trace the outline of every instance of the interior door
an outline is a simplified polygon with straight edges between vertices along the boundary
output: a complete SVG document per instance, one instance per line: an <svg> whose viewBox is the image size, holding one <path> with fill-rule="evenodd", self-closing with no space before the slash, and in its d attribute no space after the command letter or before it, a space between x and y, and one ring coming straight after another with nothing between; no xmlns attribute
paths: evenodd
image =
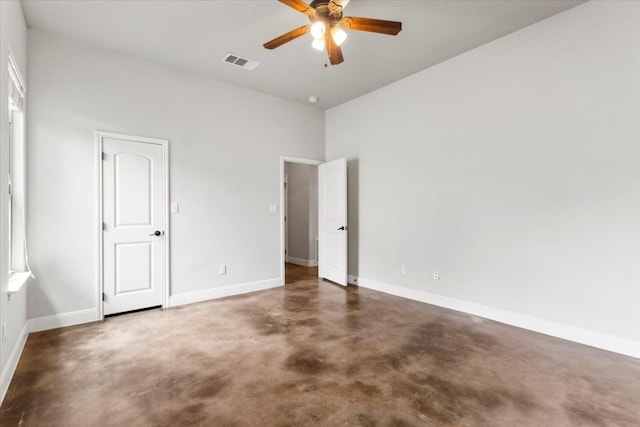
<svg viewBox="0 0 640 427"><path fill-rule="evenodd" d="M289 229L288 212L288 175L284 174L284 187L283 191L284 199L283 207L284 223L284 254L285 262L287 262L288 256L288 242L289 232L288 227Z"/></svg>
<svg viewBox="0 0 640 427"><path fill-rule="evenodd" d="M342 158L318 166L318 198L319 216L318 220L319 234L318 276L346 287L348 270L347 259L347 229L347 170L346 159Z"/></svg>
<svg viewBox="0 0 640 427"><path fill-rule="evenodd" d="M163 144L141 142L136 140L102 137L103 231L103 310L106 315L162 305L165 285L165 242L164 157L165 153Z"/></svg>

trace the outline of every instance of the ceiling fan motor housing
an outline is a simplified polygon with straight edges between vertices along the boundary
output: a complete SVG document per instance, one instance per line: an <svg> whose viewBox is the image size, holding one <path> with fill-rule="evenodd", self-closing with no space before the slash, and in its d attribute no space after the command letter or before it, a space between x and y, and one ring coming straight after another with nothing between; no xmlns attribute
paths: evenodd
<svg viewBox="0 0 640 427"><path fill-rule="evenodd" d="M343 15L342 10L342 6L340 6L335 3L328 0L313 0L309 6L315 10L315 14L309 16L310 20L313 22L320 20L324 21L332 27L336 25L342 18Z"/></svg>

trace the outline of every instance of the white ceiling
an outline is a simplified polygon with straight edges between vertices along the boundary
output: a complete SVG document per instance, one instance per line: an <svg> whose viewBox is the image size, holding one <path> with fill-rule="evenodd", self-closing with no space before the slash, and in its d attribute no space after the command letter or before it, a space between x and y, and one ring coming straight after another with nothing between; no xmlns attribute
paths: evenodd
<svg viewBox="0 0 640 427"><path fill-rule="evenodd" d="M579 4L582 0L458 0L448 1L352 0L345 9L345 16L357 16L402 21L404 30L396 37L349 30L349 37L342 47L345 59L343 64L325 67L328 62L326 55L311 48L311 35L305 35L272 51L262 48L263 43L309 22L306 16L275 0L192 1L110 0L22 0L28 27L52 32L68 38L180 68L235 85L303 103L312 95L321 99L316 105L324 109L340 104ZM261 63L253 72L221 62L228 51Z"/></svg>

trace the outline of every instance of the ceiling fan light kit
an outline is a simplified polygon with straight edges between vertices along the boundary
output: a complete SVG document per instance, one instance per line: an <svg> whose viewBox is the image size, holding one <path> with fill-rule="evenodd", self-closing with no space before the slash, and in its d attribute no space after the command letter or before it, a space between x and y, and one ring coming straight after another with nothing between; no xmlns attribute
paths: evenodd
<svg viewBox="0 0 640 427"><path fill-rule="evenodd" d="M312 24L308 24L290 31L262 45L268 49L274 49L305 34L310 32L314 39L312 43L313 48L321 51L326 49L331 64L336 65L345 61L340 47L347 38L347 34L343 29L363 31L389 35L397 35L402 29L402 22L356 17L343 17L343 10L350 0L314 0L309 4L299 0L278 0L282 3L308 16Z"/></svg>
<svg viewBox="0 0 640 427"><path fill-rule="evenodd" d="M316 39L324 37L324 36L326 29L325 23L322 21L318 20L311 25L311 27L310 31L312 36Z"/></svg>
<svg viewBox="0 0 640 427"><path fill-rule="evenodd" d="M347 37L347 33L343 30L336 26L334 26L331 31L331 33L332 37L337 45L340 46L343 44Z"/></svg>
<svg viewBox="0 0 640 427"><path fill-rule="evenodd" d="M314 38L312 45L313 48L319 51L324 51L325 47L325 43L324 38Z"/></svg>

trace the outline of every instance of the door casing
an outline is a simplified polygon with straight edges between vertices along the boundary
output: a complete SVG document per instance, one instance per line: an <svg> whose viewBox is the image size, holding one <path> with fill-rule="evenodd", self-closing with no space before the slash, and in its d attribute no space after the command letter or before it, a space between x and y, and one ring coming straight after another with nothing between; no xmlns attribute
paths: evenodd
<svg viewBox="0 0 640 427"><path fill-rule="evenodd" d="M166 308L169 302L170 288L170 228L169 172L169 140L102 131L95 131L96 142L97 188L97 220L96 224L97 236L97 262L98 268L96 284L96 298L97 316L99 320L104 319L104 308L102 298L104 288L103 273L103 192L103 166L102 155L104 138L113 138L139 143L156 144L162 147L164 156L163 169L163 206L165 230L164 241L164 261L165 265L164 274L164 287L162 308Z"/></svg>

